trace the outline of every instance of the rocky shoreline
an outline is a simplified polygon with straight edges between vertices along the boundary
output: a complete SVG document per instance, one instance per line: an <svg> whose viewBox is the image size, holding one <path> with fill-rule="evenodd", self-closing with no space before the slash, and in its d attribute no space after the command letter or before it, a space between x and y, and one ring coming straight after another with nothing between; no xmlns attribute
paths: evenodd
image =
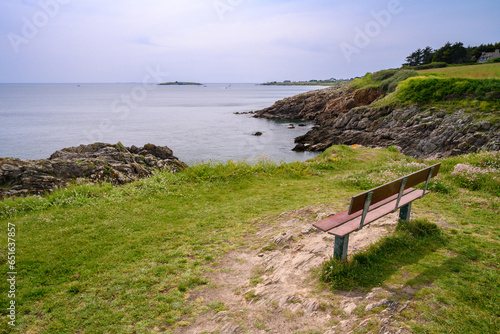
<svg viewBox="0 0 500 334"><path fill-rule="evenodd" d="M0 198L11 196L27 195L32 194L38 195L73 183L106 181L116 184L124 184L152 174L157 170L166 170L172 172L176 172L187 166L174 156L172 150L165 146L158 146L151 144L147 144L142 147L133 146L128 149L119 142L115 144L97 143L75 147L65 148L54 153L48 159L34 160L23 160L15 158L0 158Z"/></svg>
<svg viewBox="0 0 500 334"><path fill-rule="evenodd" d="M487 150L500 151L500 126L487 121L475 120L473 115L467 115L463 109L452 113L432 108L424 110L415 105L403 108L386 107L382 109L369 105L385 94L381 91L373 89L355 90L345 86L341 88L330 88L305 93L278 101L273 106L256 112L254 117L272 119L305 120L313 121L317 124L311 131L295 140L295 151L322 151L332 145L340 144L351 145L357 144L369 147L381 147L395 146L400 147L403 153L417 158L428 157L443 157Z"/></svg>

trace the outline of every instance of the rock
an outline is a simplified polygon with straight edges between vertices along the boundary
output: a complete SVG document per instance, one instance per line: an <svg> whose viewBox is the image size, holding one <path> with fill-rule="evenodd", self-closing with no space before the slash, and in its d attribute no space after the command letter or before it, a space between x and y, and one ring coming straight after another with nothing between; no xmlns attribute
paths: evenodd
<svg viewBox="0 0 500 334"><path fill-rule="evenodd" d="M67 148L54 152L49 159L33 160L25 160L10 158L0 158L0 197L30 194L40 194L76 182L80 183L84 180L94 182L105 181L117 184L123 184L152 174L154 170L168 170L174 173L187 166L176 158L168 147L148 144L141 148L134 147L126 148L120 142L114 145L102 143L96 143Z"/></svg>
<svg viewBox="0 0 500 334"><path fill-rule="evenodd" d="M232 114L238 115L242 115L253 114L256 112L252 111L247 111L249 112L235 112Z"/></svg>
<svg viewBox="0 0 500 334"><path fill-rule="evenodd" d="M288 232L282 232L282 233L272 238L271 241L279 245L287 242L293 239L293 234Z"/></svg>
<svg viewBox="0 0 500 334"><path fill-rule="evenodd" d="M371 303L367 305L366 304L365 311L369 311L375 308L380 306L389 304L389 300L388 299L384 299L380 301L375 303Z"/></svg>
<svg viewBox="0 0 500 334"><path fill-rule="evenodd" d="M357 307L355 303L351 302L349 303L343 307L343 310L346 314L351 315L352 313L356 308Z"/></svg>
<svg viewBox="0 0 500 334"><path fill-rule="evenodd" d="M228 323L222 327L219 331L220 334L226 334L241 333L243 332L242 328L239 326Z"/></svg>
<svg viewBox="0 0 500 334"><path fill-rule="evenodd" d="M311 315L313 312L317 311L319 307L319 303L318 300L312 299L314 300L309 300L303 303L303 306L307 315Z"/></svg>
<svg viewBox="0 0 500 334"><path fill-rule="evenodd" d="M314 120L317 124L308 133L295 139L294 151L322 151L331 146L340 144L351 145L355 144L371 147L399 146L404 154L419 158L438 156L444 157L484 150L498 150L500 146L500 134L499 127L487 121L475 122L472 116L467 116L462 109L450 114L432 107L424 111L417 105L400 108L390 107L378 108L368 106L382 95L381 91L370 89L356 91L346 86L339 88L329 88L305 93L278 101L271 107L258 111L254 117L274 119Z"/></svg>
<svg viewBox="0 0 500 334"><path fill-rule="evenodd" d="M254 136L262 136L263 134L263 133L259 131L252 134Z"/></svg>

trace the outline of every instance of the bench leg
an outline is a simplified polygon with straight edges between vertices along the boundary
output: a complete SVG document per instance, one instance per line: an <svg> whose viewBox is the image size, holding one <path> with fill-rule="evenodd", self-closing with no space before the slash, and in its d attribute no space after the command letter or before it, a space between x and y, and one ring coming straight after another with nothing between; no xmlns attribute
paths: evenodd
<svg viewBox="0 0 500 334"><path fill-rule="evenodd" d="M335 235L334 250L334 259L342 260L342 261L346 259L348 250L349 234L342 237L336 236Z"/></svg>
<svg viewBox="0 0 500 334"><path fill-rule="evenodd" d="M400 208L399 219L404 221L409 222L410 221L411 207L411 202L404 206L403 206Z"/></svg>

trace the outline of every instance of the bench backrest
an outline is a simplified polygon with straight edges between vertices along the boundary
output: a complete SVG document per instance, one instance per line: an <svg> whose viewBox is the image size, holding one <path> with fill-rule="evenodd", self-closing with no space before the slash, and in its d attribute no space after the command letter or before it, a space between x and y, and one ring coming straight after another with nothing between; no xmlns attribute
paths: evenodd
<svg viewBox="0 0 500 334"><path fill-rule="evenodd" d="M407 189L415 186L423 182L426 182L426 189L430 178L431 178L437 175L441 164L437 164L426 168L391 182L370 190L361 194L357 195L352 198L350 208L348 214L350 214L364 209L367 202L372 205L388 198L396 194L402 194L403 191ZM371 195L371 201L366 198Z"/></svg>

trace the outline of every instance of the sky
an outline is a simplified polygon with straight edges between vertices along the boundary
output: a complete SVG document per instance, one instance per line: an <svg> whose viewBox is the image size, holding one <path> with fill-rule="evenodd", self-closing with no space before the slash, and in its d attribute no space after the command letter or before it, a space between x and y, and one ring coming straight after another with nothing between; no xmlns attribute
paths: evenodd
<svg viewBox="0 0 500 334"><path fill-rule="evenodd" d="M192 81L206 83L257 83L270 81L351 78L382 69L400 67L407 56L417 49L428 46L439 48L447 42L462 42L465 46L500 42L500 0L204 0L2 0L0 4L0 83L76 83L166 81Z"/></svg>

